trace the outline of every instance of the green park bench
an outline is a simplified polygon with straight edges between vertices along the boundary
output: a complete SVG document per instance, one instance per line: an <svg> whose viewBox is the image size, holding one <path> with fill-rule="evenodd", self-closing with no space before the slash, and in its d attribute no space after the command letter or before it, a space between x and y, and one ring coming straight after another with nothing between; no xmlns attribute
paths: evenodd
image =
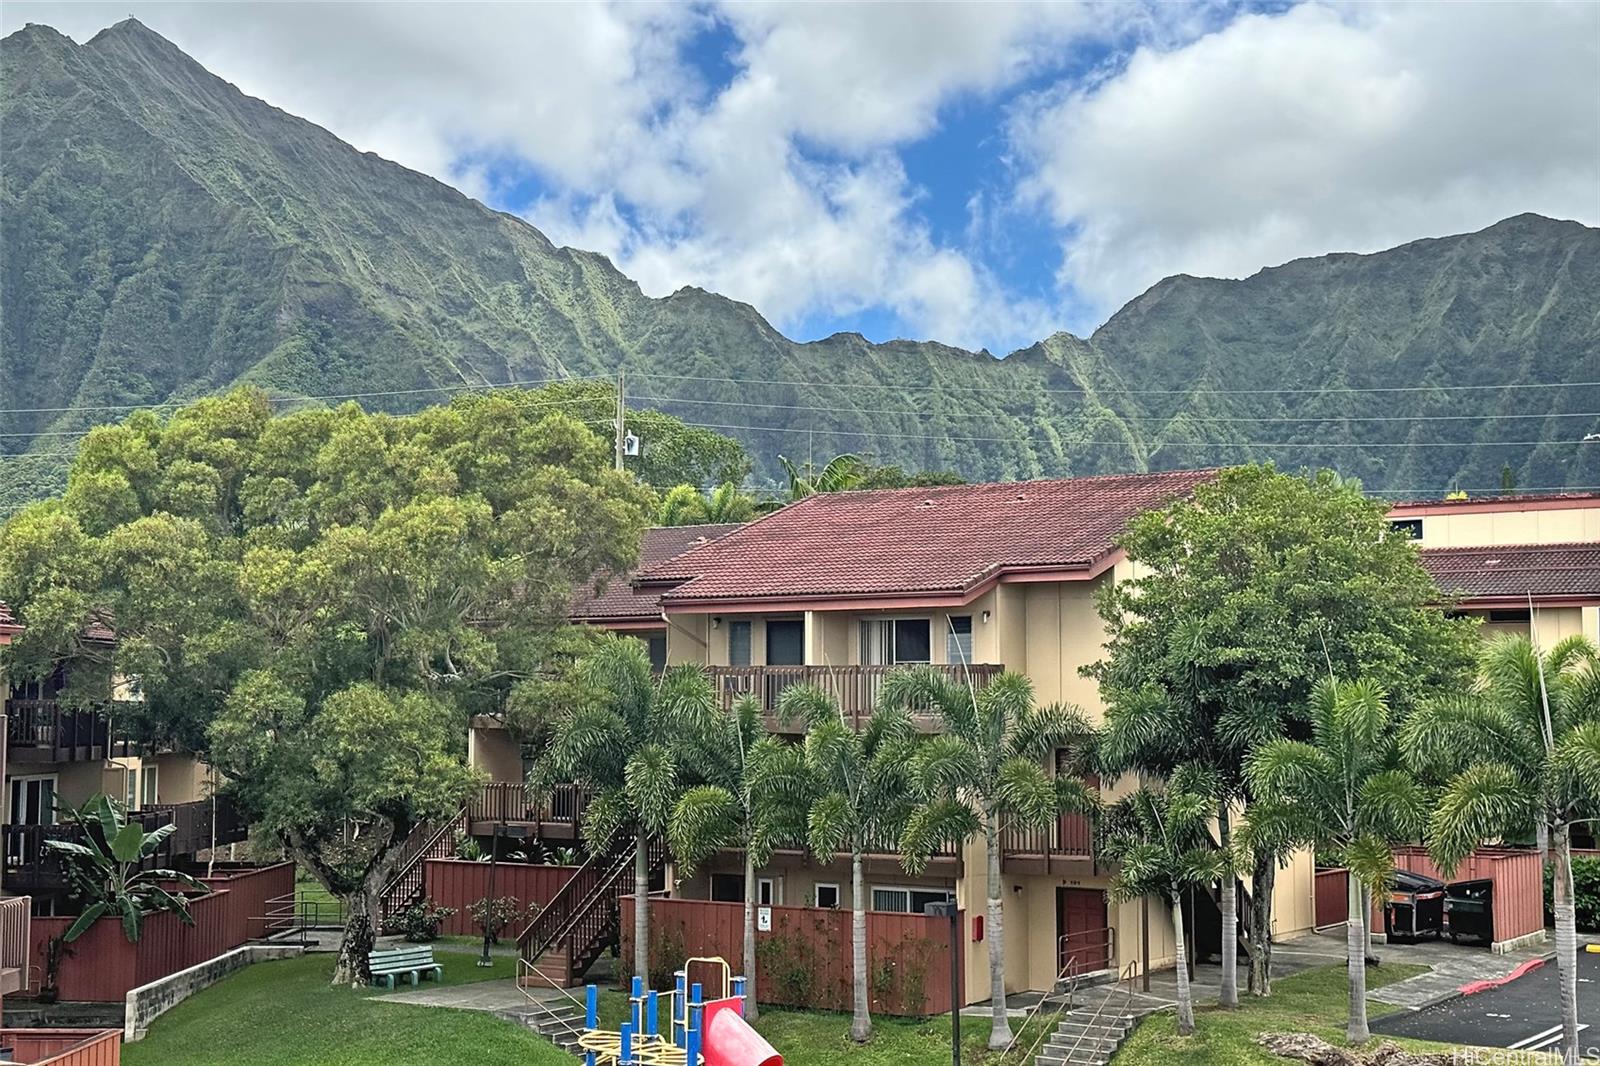
<svg viewBox="0 0 1600 1066"><path fill-rule="evenodd" d="M408 976L414 986L431 973L436 980L442 980L442 967L435 962L432 946L423 945L370 952L369 968L374 984L382 983L392 990L397 976Z"/></svg>

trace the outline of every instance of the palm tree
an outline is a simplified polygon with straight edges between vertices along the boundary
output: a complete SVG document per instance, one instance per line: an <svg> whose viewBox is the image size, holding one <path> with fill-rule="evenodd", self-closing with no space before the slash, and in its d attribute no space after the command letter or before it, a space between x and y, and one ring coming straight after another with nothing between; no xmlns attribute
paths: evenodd
<svg viewBox="0 0 1600 1066"><path fill-rule="evenodd" d="M754 498L744 493L733 482L724 482L707 494L705 506L705 521L711 523L738 523L747 522L755 516L756 502Z"/></svg>
<svg viewBox="0 0 1600 1066"><path fill-rule="evenodd" d="M607 636L577 665L576 674L590 695L557 724L551 745L530 778L530 787L539 790L566 779L591 787L596 793L586 810L584 834L591 849L603 849L616 833L626 828L634 833L634 975L648 979L649 840L666 832L673 807L683 790L682 738L704 732L715 707L714 691L702 668L693 664L671 668L658 682L653 679L644 644L629 637Z"/></svg>
<svg viewBox="0 0 1600 1066"><path fill-rule="evenodd" d="M144 915L160 911L175 913L186 925L194 925L185 896L163 887L168 882L203 891L206 887L189 874L169 869L143 867L177 827L172 822L147 833L139 822L128 822L123 804L103 794L95 794L79 808L62 808L66 823L82 831L85 842L46 840L45 846L63 856L74 893L86 906L64 935L64 942L76 941L102 915L119 914L126 939L135 943L141 938Z"/></svg>
<svg viewBox="0 0 1600 1066"><path fill-rule="evenodd" d="M1052 776L1043 765L1060 747L1086 753L1092 746L1093 728L1079 709L1061 704L1036 707L1030 682L1024 676L1007 671L980 691L952 680L930 666L892 672L883 682L882 703L905 709L934 708L943 720L944 732L920 745L910 773L920 801L908 820L900 843L906 870L919 874L940 844L983 833L987 859L987 928L992 1018L989 1048L1001 1049L1013 1042L1005 1004L1005 945L1000 841L1006 824L1040 829L1065 812L1090 812L1096 807L1096 794L1071 773Z"/></svg>
<svg viewBox="0 0 1600 1066"><path fill-rule="evenodd" d="M860 734L852 730L834 698L811 684L796 684L783 691L778 709L787 719L806 721L808 729L804 746L806 770L812 779L812 798L806 822L809 846L819 861L831 861L838 853L847 852L851 861L853 1013L850 1037L863 1043L872 1035L868 990L866 924L867 898L863 875L863 856L898 840L914 804L908 772L918 742L911 718L904 710L887 705L876 712Z"/></svg>
<svg viewBox="0 0 1600 1066"><path fill-rule="evenodd" d="M1102 816L1102 855L1119 867L1110 880L1110 897L1119 902L1155 895L1169 904L1174 933L1177 991L1177 1032L1186 1037L1195 1031L1193 998L1189 980L1187 943L1182 908L1183 895L1233 873L1228 854L1215 846L1208 825L1216 800L1217 784L1203 768L1185 766L1177 768L1161 786L1144 785L1107 808Z"/></svg>
<svg viewBox="0 0 1600 1066"><path fill-rule="evenodd" d="M1342 862L1349 871L1349 917L1347 925L1347 965L1349 980L1348 1041L1363 1044L1370 1036L1366 1012L1367 919L1374 890L1381 890L1393 879L1392 841L1416 838L1426 822L1428 803L1424 792L1402 766L1386 696L1377 685L1361 680L1339 685L1331 677L1315 686L1310 700L1311 742L1276 740L1262 745L1248 760L1245 772L1256 798L1242 839L1258 832L1315 846L1319 858L1329 857Z"/></svg>
<svg viewBox="0 0 1600 1066"><path fill-rule="evenodd" d="M1565 1061L1577 1061L1577 955L1571 855L1571 826L1600 818L1600 652L1585 637L1568 637L1544 655L1527 636L1505 636L1490 641L1483 650L1478 681L1471 692L1424 705L1405 722L1402 735L1407 757L1419 774L1445 784L1428 824L1429 852L1443 869L1451 871L1480 844L1534 833L1548 842L1548 862L1552 868L1556 945L1563 1024L1562 1053Z"/></svg>
<svg viewBox="0 0 1600 1066"><path fill-rule="evenodd" d="M791 502L814 494L849 490L858 487L866 477L868 472L865 462L854 454L844 453L833 457L820 471L814 469L808 461L804 473L790 460L780 454L779 461L788 476L789 485L788 495Z"/></svg>
<svg viewBox="0 0 1600 1066"><path fill-rule="evenodd" d="M776 847L805 842L808 787L803 748L765 733L760 702L754 696L745 696L728 713L715 716L706 735L684 739L685 759L695 764L709 783L688 789L677 802L667 829L670 846L685 875L720 849L737 847L745 850L743 972L746 977L746 1017L757 1019L756 946L757 868L769 863Z"/></svg>
<svg viewBox="0 0 1600 1066"><path fill-rule="evenodd" d="M683 484L672 487L662 499L655 516L655 524L659 526L680 526L711 523L736 523L749 521L754 515L757 506L755 499L744 493L732 482L724 482L707 494L703 494L693 485Z"/></svg>

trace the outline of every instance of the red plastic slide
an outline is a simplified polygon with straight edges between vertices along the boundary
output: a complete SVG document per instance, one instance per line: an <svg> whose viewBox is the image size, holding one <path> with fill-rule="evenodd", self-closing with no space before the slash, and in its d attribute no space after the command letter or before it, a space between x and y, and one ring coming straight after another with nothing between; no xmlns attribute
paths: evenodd
<svg viewBox="0 0 1600 1066"><path fill-rule="evenodd" d="M702 1050L705 1066L783 1066L783 1058L742 1018L739 999L735 997L707 1003L702 1014Z"/></svg>

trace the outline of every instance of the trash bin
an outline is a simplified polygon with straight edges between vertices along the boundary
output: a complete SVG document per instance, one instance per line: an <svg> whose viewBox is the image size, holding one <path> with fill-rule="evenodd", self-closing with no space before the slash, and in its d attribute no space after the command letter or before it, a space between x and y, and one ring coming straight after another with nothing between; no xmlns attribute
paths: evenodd
<svg viewBox="0 0 1600 1066"><path fill-rule="evenodd" d="M1446 925L1452 941L1465 937L1492 943L1494 938L1492 901L1493 897L1493 881L1488 879L1455 882L1448 886L1445 902Z"/></svg>
<svg viewBox="0 0 1600 1066"><path fill-rule="evenodd" d="M1431 932L1436 938L1443 935L1446 887L1444 882L1424 875L1397 870L1391 895L1385 905L1384 916L1385 933L1390 940L1415 940Z"/></svg>

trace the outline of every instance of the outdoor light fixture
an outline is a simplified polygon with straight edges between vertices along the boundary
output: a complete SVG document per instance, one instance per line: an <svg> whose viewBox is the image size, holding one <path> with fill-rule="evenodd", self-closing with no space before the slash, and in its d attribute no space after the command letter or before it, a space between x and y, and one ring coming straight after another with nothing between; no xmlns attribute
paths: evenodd
<svg viewBox="0 0 1600 1066"><path fill-rule="evenodd" d="M983 624L988 624L992 616L992 612L986 609L981 612L981 620Z"/></svg>

